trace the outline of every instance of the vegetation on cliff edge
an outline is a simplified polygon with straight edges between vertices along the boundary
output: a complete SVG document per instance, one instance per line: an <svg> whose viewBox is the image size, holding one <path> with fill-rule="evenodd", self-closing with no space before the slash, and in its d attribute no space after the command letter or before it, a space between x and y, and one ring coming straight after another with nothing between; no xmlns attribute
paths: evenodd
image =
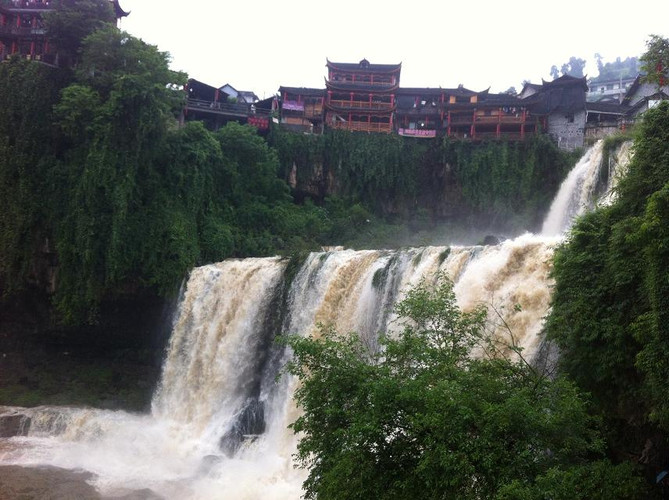
<svg viewBox="0 0 669 500"><path fill-rule="evenodd" d="M619 183L616 203L583 216L574 226L565 243L556 253L554 267L555 286L552 311L547 324L548 335L561 348L560 367L584 389L591 393L598 411L607 422L612 452L619 456L633 455L657 472L669 464L667 433L669 429L669 401L667 390L669 373L669 247L669 101L645 113L635 141L633 158L626 176Z"/></svg>

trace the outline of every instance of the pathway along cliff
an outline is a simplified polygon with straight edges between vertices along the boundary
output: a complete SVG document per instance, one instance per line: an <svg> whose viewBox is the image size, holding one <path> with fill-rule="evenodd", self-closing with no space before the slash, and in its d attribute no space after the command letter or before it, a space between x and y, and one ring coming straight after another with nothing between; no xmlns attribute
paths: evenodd
<svg viewBox="0 0 669 500"><path fill-rule="evenodd" d="M118 411L60 407L0 408L0 432L13 437L0 438L0 465L47 466L90 473L83 478L103 496L149 498L155 495L168 499L299 499L304 473L291 465L298 439L286 428L298 413L292 399L295 381L286 376L276 379L289 354L273 341L282 332L315 335L318 324L333 324L340 332L357 331L373 346L377 332L394 330L392 307L408 288L422 280L433 280L439 270L453 279L458 303L465 310L483 302L490 307L491 328L500 340L522 346L526 358L535 360L540 351L542 322L549 310L551 285L549 274L553 251L576 216L591 208L601 170L602 141L587 151L563 185L544 224L543 235L526 234L493 246L460 246L361 251L341 250L311 254L298 270L291 269L287 260L272 257L231 260L194 269L189 278L175 318L160 383L154 395L150 415L141 415ZM495 327L503 318L515 338L511 338L508 330Z"/></svg>

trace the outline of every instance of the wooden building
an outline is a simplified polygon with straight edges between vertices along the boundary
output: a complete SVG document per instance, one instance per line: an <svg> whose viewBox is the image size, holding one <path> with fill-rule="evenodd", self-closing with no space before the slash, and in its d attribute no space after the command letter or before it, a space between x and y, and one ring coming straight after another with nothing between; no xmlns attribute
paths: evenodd
<svg viewBox="0 0 669 500"><path fill-rule="evenodd" d="M4 60L14 55L18 55L22 57L51 64L58 64L58 50L47 39L43 16L47 12L53 11L57 4L54 0L1 0L0 5L0 59ZM111 0L117 20L128 15L120 6L117 0Z"/></svg>
<svg viewBox="0 0 669 500"><path fill-rule="evenodd" d="M545 122L545 130L555 141L560 148L568 150L576 149L584 146L585 127L587 115L586 106L586 95L588 87L585 77L581 78L564 75L550 82L542 81L541 87L533 94L523 100L534 114L543 117Z"/></svg>
<svg viewBox="0 0 669 500"><path fill-rule="evenodd" d="M584 146L586 135L594 137L610 132L620 126L626 111L619 106L607 103L586 103L587 79L563 76L552 81L539 84L527 83L519 95L470 90L461 85L456 88L403 88L399 86L401 65L372 64L365 59L357 63L335 63L327 60L326 89L291 87L280 87L280 122L282 126L305 133L322 133L324 129L342 129L351 131L393 133L408 137L431 138L442 136L473 140L494 139L522 140L530 136L543 133L549 134L561 148L570 150Z"/></svg>
<svg viewBox="0 0 669 500"><path fill-rule="evenodd" d="M19 1L0 2L0 52L3 60L9 58L14 54L18 54L29 59L40 60L54 64L56 55L54 48L50 46L46 38L46 32L42 17L43 13L52 10L50 2L46 0Z"/></svg>
<svg viewBox="0 0 669 500"><path fill-rule="evenodd" d="M358 63L336 63L327 61L328 75L326 80L325 115L325 125L330 128L356 131L389 133L393 131L393 119L396 106L395 95L399 87L401 64L372 64L364 58Z"/></svg>
<svg viewBox="0 0 669 500"><path fill-rule="evenodd" d="M252 102L247 102L239 98L239 93L231 93L229 84L217 88L194 79L189 79L185 88L187 96L186 105L183 111L183 117L185 121L193 120L202 121L209 130L216 130L231 121L252 125L262 131L268 130L270 126L271 115L274 110L274 98L261 101L251 98Z"/></svg>
<svg viewBox="0 0 669 500"><path fill-rule="evenodd" d="M443 127L444 121L444 101L446 94L443 89L417 88L399 88L396 93L396 129L397 133L404 136L429 138L435 137Z"/></svg>
<svg viewBox="0 0 669 500"><path fill-rule="evenodd" d="M300 132L321 134L323 132L324 106L326 91L322 89L287 87L282 86L279 90L280 94L280 99L281 115L280 122L285 128Z"/></svg>
<svg viewBox="0 0 669 500"><path fill-rule="evenodd" d="M599 139L611 134L619 130L623 124L626 113L624 107L617 103L609 101L599 101L595 102L586 102L586 120L584 133L586 141Z"/></svg>
<svg viewBox="0 0 669 500"><path fill-rule="evenodd" d="M518 97L506 94L492 94L487 91L476 92L460 86L453 89L401 88L397 91L396 130L399 135L415 137L434 137L444 135L451 137L477 139L502 137L522 139L528 134L534 134L540 130L540 118L530 113L525 103Z"/></svg>
<svg viewBox="0 0 669 500"><path fill-rule="evenodd" d="M322 133L325 128L367 132L396 133L406 137L429 138L446 135L451 137L477 139L502 137L522 139L529 134L539 133L545 125L545 117L531 112L529 105L537 102L536 98L526 102L519 97L506 94L492 94L487 90L480 92L469 90L460 85L456 88L403 88L399 87L401 64L372 64L365 59L356 64L327 62L328 72L325 89L294 87L280 87L280 124L286 128L307 133Z"/></svg>

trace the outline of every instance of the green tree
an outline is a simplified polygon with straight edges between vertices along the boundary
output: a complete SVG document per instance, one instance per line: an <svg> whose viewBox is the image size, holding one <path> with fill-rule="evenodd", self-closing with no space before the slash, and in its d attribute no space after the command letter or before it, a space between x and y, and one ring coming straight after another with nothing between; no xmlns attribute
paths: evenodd
<svg viewBox="0 0 669 500"><path fill-rule="evenodd" d="M83 40L77 82L63 90L61 100L55 107L56 121L63 148L59 168L55 171L58 180L56 238L60 270L60 281L55 301L66 319L76 321L83 317L94 318L97 304L106 291L115 287L135 274L138 268L136 240L132 236L133 220L150 209L145 202L146 183L160 158L162 145L166 143L169 132L176 124L176 116L184 95L173 87L185 81L185 75L168 70L168 55L112 26L107 26L96 31ZM174 213L168 222L175 231L182 226L182 218ZM194 263L192 248L181 262L183 267Z"/></svg>
<svg viewBox="0 0 669 500"><path fill-rule="evenodd" d="M51 67L15 58L0 66L0 215L0 285L3 295L22 292L32 284L42 287L56 284L53 300L60 320L73 324L96 321L100 304L125 293L167 295L174 292L189 269L196 265L231 257L270 255L314 248L332 224L322 210L308 202L301 206L294 204L287 184L278 177L278 157L253 127L231 123L214 134L197 122L178 125L184 104L186 74L169 69L169 55L122 31L85 9L110 4L104 2L70 2L57 10L60 29L77 39L78 63L75 70ZM42 275L57 269L57 279L46 284ZM74 26L82 13L87 11L86 28Z"/></svg>
<svg viewBox="0 0 669 500"><path fill-rule="evenodd" d="M116 18L110 0L54 0L54 9L44 14L45 25L50 42L55 45L60 56L65 59L64 63L75 63L78 59L78 54L83 40L95 31L107 25L113 24Z"/></svg>
<svg viewBox="0 0 669 500"><path fill-rule="evenodd" d="M559 76L559 71L556 65L552 65L549 73L550 75L553 79L557 79Z"/></svg>
<svg viewBox="0 0 669 500"><path fill-rule="evenodd" d="M575 77L580 78L584 77L584 72L586 61L583 59L572 56L567 63L562 65L561 70L562 75L569 75Z"/></svg>
<svg viewBox="0 0 669 500"><path fill-rule="evenodd" d="M572 56L569 61L561 65L559 72L557 66L553 65L550 70L550 74L553 79L557 79L560 75L569 75L574 77L581 78L584 76L584 72L586 61L583 59Z"/></svg>
<svg viewBox="0 0 669 500"><path fill-rule="evenodd" d="M559 489L551 477L575 476L593 463L609 472L615 471L611 463L600 461L602 445L595 423L588 414L586 401L573 384L562 378L548 379L519 357L504 357L496 342L485 334L485 313L482 308L466 313L457 308L451 282L442 276L434 289L423 283L410 290L396 308L404 329L395 337L381 336L379 351L372 351L358 335L341 336L325 325L317 338L290 337L287 341L295 353L287 369L301 381L294 397L303 412L291 426L301 437L296 458L310 472L304 484L306 498L373 498L384 499L439 498L545 498L531 495L547 484ZM631 468L616 472L624 481L639 487L623 498L648 498ZM596 480L573 491L571 498L601 498Z"/></svg>
<svg viewBox="0 0 669 500"><path fill-rule="evenodd" d="M615 61L604 64L600 54L594 54L597 60L598 70L598 76L592 79L593 82L623 78L636 77L639 72L638 61L638 57L628 57L623 60L618 56Z"/></svg>
<svg viewBox="0 0 669 500"><path fill-rule="evenodd" d="M58 100L60 90L70 83L70 76L58 69L41 64L33 64L19 58L14 58L0 65L0 160L0 295L22 290L40 280L39 271L40 266L39 257L46 250L53 251L52 212L51 195L53 187L50 174L56 161L53 150L54 140L52 121L53 114L52 107Z"/></svg>
<svg viewBox="0 0 669 500"><path fill-rule="evenodd" d="M633 157L626 175L617 188L618 198L614 204L584 216L574 225L564 245L556 251L553 272L555 279L552 310L546 325L548 334L561 348L560 366L579 386L592 394L597 410L606 421L612 454L631 453L648 462L650 474L666 466L667 438L669 431L669 400L666 389L669 372L667 345L669 341L669 286L669 255L668 210L669 170L669 103L665 102L646 112L638 128ZM654 452L646 457L643 450L650 442Z"/></svg>
<svg viewBox="0 0 669 500"><path fill-rule="evenodd" d="M651 35L646 44L647 49L640 59L642 63L642 70L646 73L644 80L657 86L658 90L669 83L669 39L656 35Z"/></svg>

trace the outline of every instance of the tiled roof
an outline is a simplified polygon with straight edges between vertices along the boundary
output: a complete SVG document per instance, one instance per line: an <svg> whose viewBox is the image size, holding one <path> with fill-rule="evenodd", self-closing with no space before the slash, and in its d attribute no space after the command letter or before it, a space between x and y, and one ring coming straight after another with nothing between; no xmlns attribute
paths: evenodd
<svg viewBox="0 0 669 500"><path fill-rule="evenodd" d="M586 110L590 112L596 112L612 114L622 114L626 111L625 107L617 103L603 102L586 102Z"/></svg>
<svg viewBox="0 0 669 500"><path fill-rule="evenodd" d="M344 63L332 62L328 60L326 66L330 68L348 71L368 71L389 73L401 70L401 63L397 64L373 64L364 59L357 63Z"/></svg>
<svg viewBox="0 0 669 500"><path fill-rule="evenodd" d="M278 89L280 93L289 92L287 93L297 94L305 96L318 96L320 97L325 95L325 89L321 89L301 87L294 87L282 86Z"/></svg>
<svg viewBox="0 0 669 500"><path fill-rule="evenodd" d="M398 84L377 85L373 85L361 83L334 82L330 81L326 81L326 88L348 92L353 92L358 91L374 93L388 93L396 91L398 88Z"/></svg>
<svg viewBox="0 0 669 500"><path fill-rule="evenodd" d="M579 78L568 75L563 75L558 78L548 82L542 79L542 85L545 87L569 85L580 83L587 92L588 89L587 81L586 77Z"/></svg>

